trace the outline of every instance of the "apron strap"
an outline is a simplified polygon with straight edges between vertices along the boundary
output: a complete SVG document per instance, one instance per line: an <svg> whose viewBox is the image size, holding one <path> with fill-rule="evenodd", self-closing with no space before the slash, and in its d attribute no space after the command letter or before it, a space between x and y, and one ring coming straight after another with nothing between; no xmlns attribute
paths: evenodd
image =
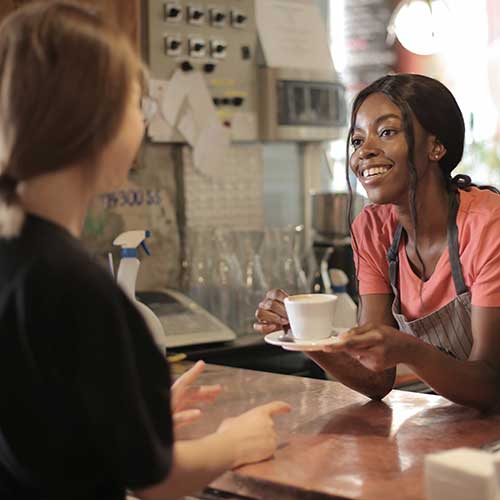
<svg viewBox="0 0 500 500"><path fill-rule="evenodd" d="M452 192L450 196L450 206L447 233L447 237L451 270L457 296L458 296L468 291L463 276L459 253L458 228L456 221L459 205L458 193ZM398 281L399 259L398 252L403 228L399 223L394 233L393 240L387 252L387 258L389 265L389 273L390 283L395 299L395 304L398 311L400 310L400 302Z"/></svg>
<svg viewBox="0 0 500 500"><path fill-rule="evenodd" d="M448 225L448 245L451 270L457 296L469 291L465 283L460 262L458 235L458 227L456 221L459 205L458 193L452 192L450 196L450 205Z"/></svg>
<svg viewBox="0 0 500 500"><path fill-rule="evenodd" d="M389 274L390 284L394 295L396 307L399 311L399 293L398 280L399 258L398 254L403 227L399 223L394 233L393 240L387 252L387 258L389 265Z"/></svg>

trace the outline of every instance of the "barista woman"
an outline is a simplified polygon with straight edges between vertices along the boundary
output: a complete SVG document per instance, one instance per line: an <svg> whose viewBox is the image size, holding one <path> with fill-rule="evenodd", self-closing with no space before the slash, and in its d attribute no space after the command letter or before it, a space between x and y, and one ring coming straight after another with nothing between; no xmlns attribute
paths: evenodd
<svg viewBox="0 0 500 500"><path fill-rule="evenodd" d="M328 352L310 354L317 363L345 384L373 398L381 398L393 388L396 363L404 363L438 393L455 402L485 410L495 408L500 400L500 197L495 191L474 187L467 176L449 176L462 158L464 139L464 120L455 99L446 87L436 80L420 75L402 74L382 77L360 92L353 104L348 143L350 168L364 187L371 202L355 220L352 229L354 255L359 283L360 305L359 326L346 333L341 344L328 348ZM286 293L280 290L269 291L257 310L255 330L268 334L287 323L283 302Z"/></svg>
<svg viewBox="0 0 500 500"><path fill-rule="evenodd" d="M123 183L145 132L140 105L141 64L124 36L92 12L76 5L57 1L31 4L8 17L0 26L0 466L0 499L52 499L124 500L127 488L143 499L175 498L194 492L228 468L270 457L277 446L272 415L290 409L285 403L273 402L223 422L216 433L194 441L174 442L170 404L170 381L168 364L155 345L140 314L104 270L92 262L78 241L89 200L98 192L114 189ZM185 406L187 390L177 385L174 392L174 409ZM202 366L198 365L188 378L195 378Z"/></svg>

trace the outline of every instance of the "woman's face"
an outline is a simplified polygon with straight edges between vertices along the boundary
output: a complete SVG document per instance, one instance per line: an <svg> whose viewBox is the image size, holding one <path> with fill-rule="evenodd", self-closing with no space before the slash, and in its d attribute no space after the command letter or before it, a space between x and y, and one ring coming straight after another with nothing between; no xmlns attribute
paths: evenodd
<svg viewBox="0 0 500 500"><path fill-rule="evenodd" d="M350 159L350 167L365 189L369 198L373 203L382 204L390 203L399 204L407 204L409 183L408 156L408 147L405 136L401 111L391 100L381 93L376 93L368 96L359 108L355 121L351 140L352 152ZM415 140L415 165L419 178L424 173L428 162L428 152L429 136L414 117L413 124Z"/></svg>
<svg viewBox="0 0 500 500"><path fill-rule="evenodd" d="M101 154L98 163L98 167L97 192L102 192L111 191L120 188L125 183L129 171L136 157L143 138L145 129L144 118L140 105L141 95L140 87L138 83L134 83L123 117L122 122L115 137Z"/></svg>

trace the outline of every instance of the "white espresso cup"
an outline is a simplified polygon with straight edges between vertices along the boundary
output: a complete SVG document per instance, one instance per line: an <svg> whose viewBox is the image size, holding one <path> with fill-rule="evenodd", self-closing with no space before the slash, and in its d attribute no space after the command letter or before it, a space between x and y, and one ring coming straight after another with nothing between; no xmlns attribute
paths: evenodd
<svg viewBox="0 0 500 500"><path fill-rule="evenodd" d="M305 340L319 340L329 337L332 333L336 298L338 296L329 294L303 294L290 296L284 299L285 308L288 316L292 334L296 339Z"/></svg>

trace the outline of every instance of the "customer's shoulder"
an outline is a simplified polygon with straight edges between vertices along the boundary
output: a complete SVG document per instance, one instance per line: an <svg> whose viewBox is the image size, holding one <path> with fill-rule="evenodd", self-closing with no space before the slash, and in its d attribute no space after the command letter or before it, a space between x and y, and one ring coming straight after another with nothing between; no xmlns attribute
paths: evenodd
<svg viewBox="0 0 500 500"><path fill-rule="evenodd" d="M40 259L37 263L37 271L56 276L59 282L65 283L67 287L73 288L77 287L94 292L98 289L102 290L106 294L111 292L116 286L110 274L89 255L84 252L74 252L64 259L58 260L51 258Z"/></svg>
<svg viewBox="0 0 500 500"><path fill-rule="evenodd" d="M71 297L80 300L96 300L102 302L107 302L115 296L117 286L109 273L81 248L67 247L64 252L53 251L55 252L41 251L20 268L21 275L19 280L28 292L37 295L43 294L62 299Z"/></svg>

